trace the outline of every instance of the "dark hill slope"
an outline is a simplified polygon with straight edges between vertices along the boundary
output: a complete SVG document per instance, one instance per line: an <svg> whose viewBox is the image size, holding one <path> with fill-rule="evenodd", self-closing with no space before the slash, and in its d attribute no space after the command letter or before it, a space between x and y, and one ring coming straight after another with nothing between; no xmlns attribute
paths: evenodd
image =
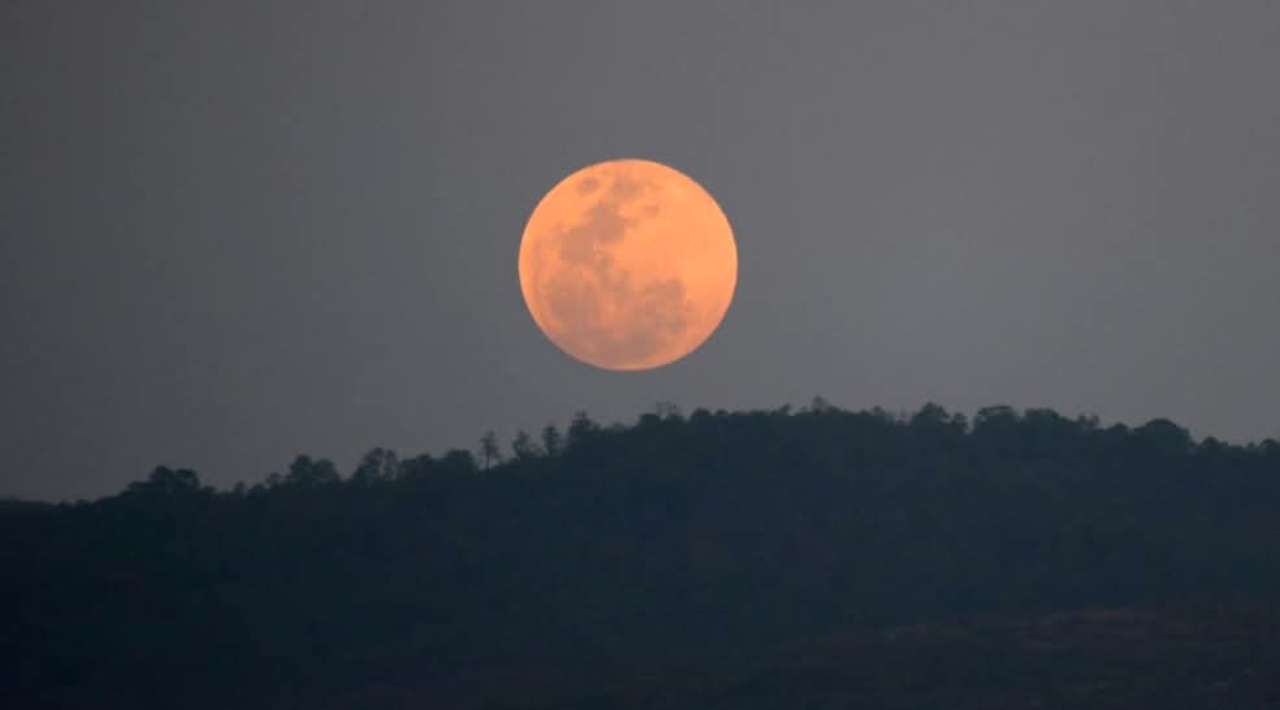
<svg viewBox="0 0 1280 710"><path fill-rule="evenodd" d="M561 444L552 432L542 448L522 439L513 460L481 469L465 451L403 460L376 450L345 480L326 462L302 457L265 484L222 494L200 486L193 472L160 469L118 496L75 506L0 505L3 563L0 684L13 707L326 707L423 706L422 699L478 707L477 678L496 703L504 686L523 690L507 707L538 707L579 697L580 707L642 706L668 676L628 680L618 669L692 667L712 685L680 695L694 706L785 707L767 669L800 674L808 661L857 665L885 654L887 628L951 629L962 619L981 626L973 641L905 643L905 651L865 688L864 703L885 705L916 669L947 699L947 669L994 643L992 671L955 677L998 693L1018 672L1022 627L1061 609L1156 609L1142 632L1163 640L1190 613L1200 625L1170 657L1197 663L1220 636L1234 639L1218 674L1185 681L1263 685L1273 634L1241 632L1240 608L1252 619L1271 619L1280 581L1280 447L1273 442L1243 447L1192 441L1185 431L1162 419L1133 430L1038 410L983 409L972 423L932 406L907 419L818 406L808 410L642 417L635 426L603 428L579 417ZM1087 665L1078 633L1049 626L1042 643L1068 648L1042 675ZM880 639L872 645L822 645L841 634ZM1098 641L1123 655L1127 640Z"/></svg>

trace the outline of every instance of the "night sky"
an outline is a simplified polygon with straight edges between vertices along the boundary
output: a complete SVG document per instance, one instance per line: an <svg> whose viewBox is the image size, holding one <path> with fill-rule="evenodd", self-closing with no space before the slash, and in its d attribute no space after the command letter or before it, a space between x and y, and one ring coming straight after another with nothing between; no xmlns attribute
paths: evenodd
<svg viewBox="0 0 1280 710"><path fill-rule="evenodd" d="M630 421L659 401L712 409L770 408L822 395L840 407L912 409L930 400L967 412L991 404L1049 408L1133 424L1168 416L1200 435L1242 441L1280 436L1280 89L1280 5L1273 1L748 3L744 2L273 2L5 0L0 18L0 494L57 500L111 494L160 464L193 467L212 485L259 480L300 453L333 458L344 471L373 445L411 454L471 446L491 427L504 439L585 410L601 421ZM736 230L740 262L737 296L721 328L701 350L671 367L637 375L600 372L566 357L537 330L521 298L515 261L523 224L541 195L577 167L618 156L656 159L689 174L715 195Z"/></svg>

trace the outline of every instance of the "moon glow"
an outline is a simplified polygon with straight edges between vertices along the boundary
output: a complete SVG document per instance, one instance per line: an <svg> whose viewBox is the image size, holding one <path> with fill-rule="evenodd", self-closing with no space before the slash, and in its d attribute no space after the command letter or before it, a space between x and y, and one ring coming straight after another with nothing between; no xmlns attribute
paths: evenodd
<svg viewBox="0 0 1280 710"><path fill-rule="evenodd" d="M732 299L737 281L737 250L730 224L713 197L695 181L671 167L644 160L614 160L588 166L566 177L541 199L529 219L520 242L518 269L523 297L536 324L555 345L575 359L608 370L630 371L657 368L683 358L703 344L722 322Z"/></svg>

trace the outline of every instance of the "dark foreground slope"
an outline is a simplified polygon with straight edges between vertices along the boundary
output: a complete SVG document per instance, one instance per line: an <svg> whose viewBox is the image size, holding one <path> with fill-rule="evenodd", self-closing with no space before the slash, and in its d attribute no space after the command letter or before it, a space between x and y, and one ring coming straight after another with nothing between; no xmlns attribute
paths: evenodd
<svg viewBox="0 0 1280 710"><path fill-rule="evenodd" d="M328 463L301 457L267 484L220 494L200 486L192 472L163 469L114 498L76 505L0 504L0 605L0 703L7 707L439 707L480 708L599 707L1264 707L1277 701L1280 540L1280 446L1195 442L1166 420L1131 429L1039 411L983 410L972 423L931 406L907 419L816 406L810 410L644 417L633 427L603 429L580 417L562 443L551 431L539 447L522 438L511 461L482 468L465 452L403 460L376 450L345 480Z"/></svg>

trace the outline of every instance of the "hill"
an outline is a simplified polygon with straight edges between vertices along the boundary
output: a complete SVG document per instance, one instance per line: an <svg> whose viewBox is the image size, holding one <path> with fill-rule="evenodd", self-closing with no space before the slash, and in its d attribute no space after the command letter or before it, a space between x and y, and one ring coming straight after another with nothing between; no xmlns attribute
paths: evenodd
<svg viewBox="0 0 1280 710"><path fill-rule="evenodd" d="M563 435L549 427L538 442L522 434L508 459L487 436L477 456L462 450L404 459L375 449L345 478L329 462L300 456L285 475L223 493L202 486L193 471L161 468L115 497L72 505L0 503L4 582L0 596L0 687L6 707L530 707L912 707L940 704L956 707L1182 707L1259 706L1275 699L1280 558L1280 446L1272 441L1242 447L1194 439L1165 419L1132 428L1038 410L984 409L971 420L931 405L910 416L842 411L818 401L803 411L650 413L631 426L601 427L581 414Z"/></svg>

